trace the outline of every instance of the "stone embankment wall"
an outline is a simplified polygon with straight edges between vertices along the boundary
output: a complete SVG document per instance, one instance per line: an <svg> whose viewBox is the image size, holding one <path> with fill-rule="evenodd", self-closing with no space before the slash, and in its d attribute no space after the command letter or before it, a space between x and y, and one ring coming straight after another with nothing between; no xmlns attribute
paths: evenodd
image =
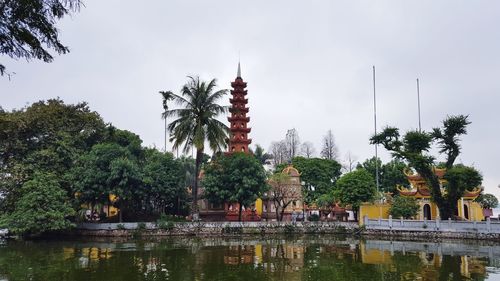
<svg viewBox="0 0 500 281"><path fill-rule="evenodd" d="M363 226L359 227L356 222L299 222L295 223L285 222L180 222L176 223L170 222L161 224L151 223L83 223L67 234L89 236L107 236L122 237L139 235L144 236L228 236L286 234L359 234L363 236L386 239L394 237L405 240L429 241L443 239L468 239L500 241L500 224L488 221L482 222L438 221L396 220L369 220L365 218Z"/></svg>
<svg viewBox="0 0 500 281"><path fill-rule="evenodd" d="M356 222L298 222L294 223L286 222L179 222L177 223L168 223L164 224L148 223L84 223L80 224L72 231L68 234L91 236L130 236L134 235L149 236L220 236L249 235L288 234L319 233L344 234L355 233L359 230Z"/></svg>
<svg viewBox="0 0 500 281"><path fill-rule="evenodd" d="M395 237L413 240L440 239L440 238L459 239L497 240L500 240L500 222L492 222L489 218L485 221L471 221L433 220L414 220L392 219L368 219L366 216L363 221L363 235L380 237L384 236Z"/></svg>

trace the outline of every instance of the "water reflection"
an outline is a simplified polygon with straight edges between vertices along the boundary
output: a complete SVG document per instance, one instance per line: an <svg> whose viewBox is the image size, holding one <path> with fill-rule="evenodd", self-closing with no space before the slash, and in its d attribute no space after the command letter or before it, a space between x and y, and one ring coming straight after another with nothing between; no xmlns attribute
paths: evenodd
<svg viewBox="0 0 500 281"><path fill-rule="evenodd" d="M256 239L188 238L177 238L155 241L109 241L105 240L85 241L65 241L11 242L0 245L0 280L204 280L494 280L499 277L500 257L500 244L447 241L439 243L428 243L374 240L361 241L352 239L341 239L329 236L305 236L307 237Z"/></svg>

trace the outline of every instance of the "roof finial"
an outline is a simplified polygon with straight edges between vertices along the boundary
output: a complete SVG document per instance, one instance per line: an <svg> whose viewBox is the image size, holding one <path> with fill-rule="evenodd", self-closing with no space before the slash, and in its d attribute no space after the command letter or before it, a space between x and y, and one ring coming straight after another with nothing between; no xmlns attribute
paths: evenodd
<svg viewBox="0 0 500 281"><path fill-rule="evenodd" d="M238 62L238 63L237 78L241 78L241 71L240 62Z"/></svg>

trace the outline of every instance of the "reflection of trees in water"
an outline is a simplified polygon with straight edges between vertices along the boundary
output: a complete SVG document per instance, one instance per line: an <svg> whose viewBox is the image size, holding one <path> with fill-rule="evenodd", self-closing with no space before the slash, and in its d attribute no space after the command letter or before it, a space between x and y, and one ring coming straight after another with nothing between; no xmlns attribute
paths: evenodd
<svg viewBox="0 0 500 281"><path fill-rule="evenodd" d="M8 246L0 248L0 275L9 280L151 280L231 280L414 280L470 280L484 280L486 275L485 265L494 265L495 260L482 259L459 256L442 256L427 252L411 253L394 252L392 257L388 251L368 250L356 241L321 240L314 236L312 240L307 238L254 240L192 239L169 239L158 242L88 243L54 242L9 242ZM369 258L370 253L378 256L373 256Z"/></svg>
<svg viewBox="0 0 500 281"><path fill-rule="evenodd" d="M461 257L459 256L443 256L442 258L442 262L439 271L439 279L437 280L455 280L467 280L467 278L461 275Z"/></svg>

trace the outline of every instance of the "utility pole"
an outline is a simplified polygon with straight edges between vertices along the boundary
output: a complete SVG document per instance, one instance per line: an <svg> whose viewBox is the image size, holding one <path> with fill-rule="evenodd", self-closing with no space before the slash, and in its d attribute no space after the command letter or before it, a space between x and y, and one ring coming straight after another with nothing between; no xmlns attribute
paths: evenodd
<svg viewBox="0 0 500 281"><path fill-rule="evenodd" d="M376 106L376 83L375 66L373 66L373 89L374 109L374 128L375 136L377 133L377 116L376 111L377 113ZM375 157L376 163L375 161L376 167L376 181L377 193L379 190L379 174L378 155L378 144L375 144Z"/></svg>
<svg viewBox="0 0 500 281"><path fill-rule="evenodd" d="M421 120L420 105L420 101L419 84L419 80L418 78L416 79L417 85L417 92L418 108L418 120L419 128L419 132L421 132Z"/></svg>

